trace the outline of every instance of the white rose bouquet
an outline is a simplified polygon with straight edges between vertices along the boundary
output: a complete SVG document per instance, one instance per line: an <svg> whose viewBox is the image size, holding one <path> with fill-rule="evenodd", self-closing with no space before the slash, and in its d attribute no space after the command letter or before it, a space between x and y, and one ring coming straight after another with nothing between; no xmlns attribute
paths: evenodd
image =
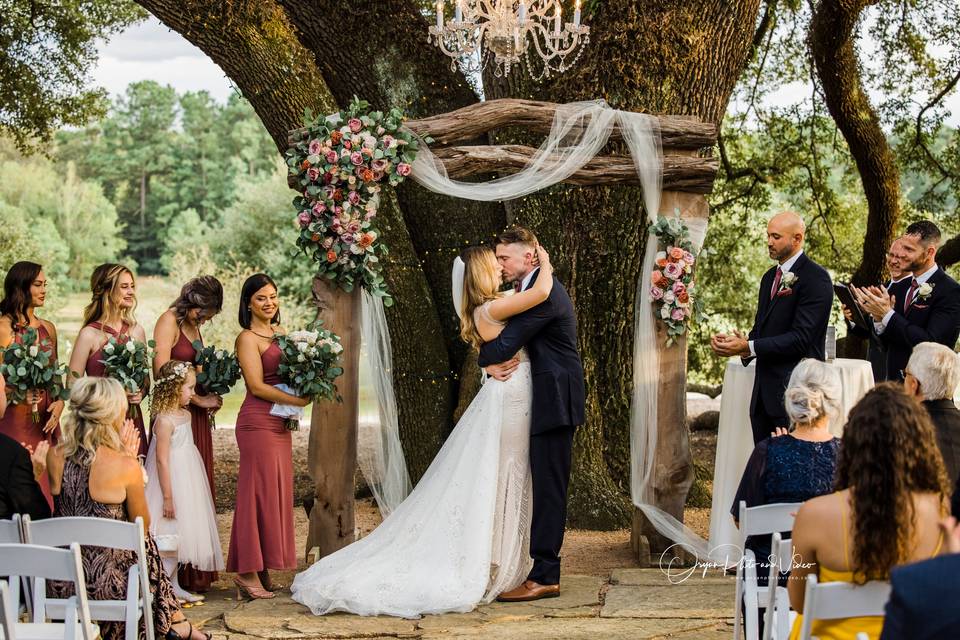
<svg viewBox="0 0 960 640"><path fill-rule="evenodd" d="M321 329L318 324L315 329L297 331L276 337L282 353L279 374L289 393L302 397L333 399L339 400L334 380L344 372L338 361L343 348L337 335L329 331ZM291 425L290 415L288 419L288 428L295 429L296 425Z"/></svg>
<svg viewBox="0 0 960 640"><path fill-rule="evenodd" d="M122 342L111 336L103 348L104 359L100 361L104 364L106 376L118 380L127 393L136 394L146 389L149 382L150 371L151 349L155 348L155 342L151 340L145 343L131 339ZM128 417L135 418L140 410L135 404L128 408Z"/></svg>
<svg viewBox="0 0 960 640"><path fill-rule="evenodd" d="M62 385L67 366L55 362L49 341L40 339L36 329L28 328L22 335L20 342L14 343L4 350L0 367L0 371L5 377L6 385L10 390L10 401L15 404L23 403L30 391L48 391L53 400L66 399L70 392ZM32 423L39 423L40 418L37 404L32 404Z"/></svg>

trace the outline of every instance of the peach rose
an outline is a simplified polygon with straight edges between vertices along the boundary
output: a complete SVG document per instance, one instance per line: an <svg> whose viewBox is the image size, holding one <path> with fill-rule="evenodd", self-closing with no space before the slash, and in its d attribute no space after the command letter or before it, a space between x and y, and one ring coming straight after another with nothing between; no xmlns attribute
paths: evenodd
<svg viewBox="0 0 960 640"><path fill-rule="evenodd" d="M684 251L678 247L672 247L669 252L670 258L675 261L682 259L684 255Z"/></svg>

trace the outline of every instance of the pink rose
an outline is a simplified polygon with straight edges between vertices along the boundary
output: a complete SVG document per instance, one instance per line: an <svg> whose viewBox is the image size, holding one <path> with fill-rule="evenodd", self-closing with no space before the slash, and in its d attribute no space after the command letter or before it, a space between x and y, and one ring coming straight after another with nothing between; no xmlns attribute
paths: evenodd
<svg viewBox="0 0 960 640"><path fill-rule="evenodd" d="M387 161L382 159L376 159L371 162L371 169L376 172L378 171L382 173L386 169L387 165Z"/></svg>
<svg viewBox="0 0 960 640"><path fill-rule="evenodd" d="M311 167L307 171L307 176L309 181L313 182L317 181L321 174L318 168Z"/></svg>
<svg viewBox="0 0 960 640"><path fill-rule="evenodd" d="M351 191L348 195L348 201L353 205L358 205L361 199L359 193L355 191Z"/></svg>
<svg viewBox="0 0 960 640"><path fill-rule="evenodd" d="M382 139L382 143L385 148L390 148L394 141L395 140L393 136L389 135L385 135Z"/></svg>
<svg viewBox="0 0 960 640"><path fill-rule="evenodd" d="M354 222L349 223L348 227L348 231L355 234L360 231L361 226L359 222L354 221Z"/></svg>
<svg viewBox="0 0 960 640"><path fill-rule="evenodd" d="M686 292L686 287L683 282L679 281L673 283L672 289L673 293L679 296L682 293Z"/></svg>
<svg viewBox="0 0 960 640"><path fill-rule="evenodd" d="M312 219L311 213L308 211L301 211L298 215L298 220L301 228L306 228L310 223Z"/></svg>
<svg viewBox="0 0 960 640"><path fill-rule="evenodd" d="M348 140L344 140L342 144L342 145L346 150L350 150L352 149L352 145L351 141Z"/></svg>
<svg viewBox="0 0 960 640"><path fill-rule="evenodd" d="M694 256L690 252L684 251L683 255L683 259L687 264L692 265L693 264L695 260Z"/></svg>
<svg viewBox="0 0 960 640"><path fill-rule="evenodd" d="M310 155L319 155L322 146L320 141L316 139L310 141L308 147L308 151Z"/></svg>
<svg viewBox="0 0 960 640"><path fill-rule="evenodd" d="M360 131L363 127L362 121L358 118L351 118L348 122L348 126L351 132L356 133Z"/></svg>
<svg viewBox="0 0 960 640"><path fill-rule="evenodd" d="M353 152L350 157L351 163L354 165L360 165L364 163L364 160L362 154L358 152Z"/></svg>
<svg viewBox="0 0 960 640"><path fill-rule="evenodd" d="M326 211L326 206L323 202L318 202L314 204L313 209L312 209L314 216L319 216Z"/></svg>
<svg viewBox="0 0 960 640"><path fill-rule="evenodd" d="M341 235L341 241L349 245L354 244L356 240L354 235L351 233L346 233Z"/></svg>
<svg viewBox="0 0 960 640"><path fill-rule="evenodd" d="M683 309L679 308L674 308L671 313L671 318L675 321L682 321L685 317L685 313Z"/></svg>
<svg viewBox="0 0 960 640"><path fill-rule="evenodd" d="M333 238L328 236L323 240L322 244L325 249L329 249L332 247L334 240Z"/></svg>
<svg viewBox="0 0 960 640"><path fill-rule="evenodd" d="M401 162L397 166L397 174L401 176L409 176L412 170L411 164Z"/></svg>
<svg viewBox="0 0 960 640"><path fill-rule="evenodd" d="M664 275L673 280L679 279L683 274L683 268L676 263L668 263L663 270Z"/></svg>
<svg viewBox="0 0 960 640"><path fill-rule="evenodd" d="M336 163L338 159L338 155L335 151L331 150L326 153L326 159L328 163Z"/></svg>
<svg viewBox="0 0 960 640"><path fill-rule="evenodd" d="M650 291L650 295L653 300L661 300L663 297L663 290L658 287L652 286Z"/></svg>

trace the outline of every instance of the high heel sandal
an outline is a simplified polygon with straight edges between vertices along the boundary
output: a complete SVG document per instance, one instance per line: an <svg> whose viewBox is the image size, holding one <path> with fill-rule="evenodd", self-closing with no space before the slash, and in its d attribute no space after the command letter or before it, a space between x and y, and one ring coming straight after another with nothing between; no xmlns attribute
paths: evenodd
<svg viewBox="0 0 960 640"><path fill-rule="evenodd" d="M238 600L244 597L249 600L262 599L271 599L275 597L274 593L261 587L248 585L242 582L237 577L233 577L233 581L237 589L237 598Z"/></svg>
<svg viewBox="0 0 960 640"><path fill-rule="evenodd" d="M166 640L192 640L192 636L194 629L193 624L188 620L184 619L172 623L170 628L166 634ZM182 623L186 623L188 626L188 633L184 636L176 632L173 627ZM207 640L211 640L212 635L201 630L200 631Z"/></svg>

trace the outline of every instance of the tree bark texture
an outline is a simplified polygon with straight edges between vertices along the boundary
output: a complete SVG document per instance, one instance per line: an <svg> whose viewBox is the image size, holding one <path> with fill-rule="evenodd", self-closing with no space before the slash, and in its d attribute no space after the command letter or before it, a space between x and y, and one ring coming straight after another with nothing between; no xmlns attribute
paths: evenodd
<svg viewBox="0 0 960 640"><path fill-rule="evenodd" d="M882 280L885 267L885 254L891 243L900 212L899 172L895 158L860 78L860 66L855 49L856 31L862 11L867 7L876 4L879 0L821 0L816 6L811 23L809 40L815 66L829 111L845 139L858 169L868 206L868 212L862 261L851 280L858 285L876 284Z"/></svg>

